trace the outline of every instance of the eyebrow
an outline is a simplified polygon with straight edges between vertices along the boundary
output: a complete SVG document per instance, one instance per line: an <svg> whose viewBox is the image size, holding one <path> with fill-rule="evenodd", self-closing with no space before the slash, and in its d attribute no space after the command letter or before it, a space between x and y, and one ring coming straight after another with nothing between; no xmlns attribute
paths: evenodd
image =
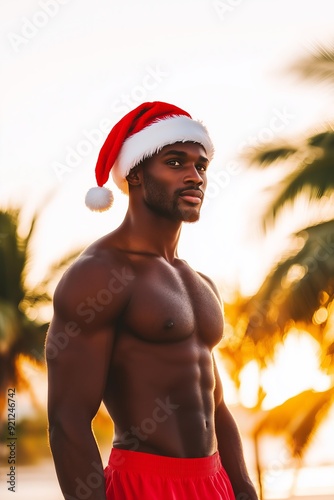
<svg viewBox="0 0 334 500"><path fill-rule="evenodd" d="M168 150L162 154L162 158L163 158L167 156L176 156L184 158L187 157L188 153L178 150ZM209 162L208 158L205 157L200 155L199 157L199 161L205 162L209 163Z"/></svg>

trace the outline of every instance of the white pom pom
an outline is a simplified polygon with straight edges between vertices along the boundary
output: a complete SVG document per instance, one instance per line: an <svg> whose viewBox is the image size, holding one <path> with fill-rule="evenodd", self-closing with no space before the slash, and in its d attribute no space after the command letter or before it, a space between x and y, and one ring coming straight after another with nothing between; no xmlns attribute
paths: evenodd
<svg viewBox="0 0 334 500"><path fill-rule="evenodd" d="M87 193L85 199L85 203L87 207L91 210L100 212L108 210L112 206L114 199L112 192L108 188L102 187L92 187Z"/></svg>

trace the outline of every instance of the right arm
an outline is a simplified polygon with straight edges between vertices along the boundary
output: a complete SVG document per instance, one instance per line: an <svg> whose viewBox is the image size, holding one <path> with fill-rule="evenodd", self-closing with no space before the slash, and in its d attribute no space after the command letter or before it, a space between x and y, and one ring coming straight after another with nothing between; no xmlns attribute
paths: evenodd
<svg viewBox="0 0 334 500"><path fill-rule="evenodd" d="M48 332L46 346L46 357L48 369L48 411L50 444L60 485L65 499L82 498L98 500L106 500L102 461L92 430L92 421L102 401L110 363L115 332L115 323L119 315L126 306L129 295L129 287L124 283L116 283L112 270L121 270L122 266L112 266L109 260L99 259L84 254L65 274L57 287L54 297L54 316Z"/></svg>

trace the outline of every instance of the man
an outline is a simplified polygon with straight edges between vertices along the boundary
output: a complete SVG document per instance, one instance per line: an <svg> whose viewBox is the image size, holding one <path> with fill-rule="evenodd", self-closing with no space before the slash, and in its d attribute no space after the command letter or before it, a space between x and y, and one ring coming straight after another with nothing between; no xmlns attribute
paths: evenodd
<svg viewBox="0 0 334 500"><path fill-rule="evenodd" d="M104 187L111 170L116 184L129 195L129 207L123 222L117 229L89 246L63 276L54 294L54 316L48 334L46 347L49 387L49 423L50 443L61 488L66 499L122 500L147 499L165 500L216 499L256 500L257 496L246 469L239 434L235 423L224 402L222 388L212 351L223 335L223 314L218 291L210 279L192 270L186 262L178 258L177 247L182 223L198 220L207 182L206 171L213 154L213 147L205 127L181 109L166 103L155 102L143 104L126 115L111 131L100 152L96 168L97 187L88 192L85 203L94 210L105 210L112 202L111 192ZM116 428L109 463L104 471L90 424L103 400Z"/></svg>

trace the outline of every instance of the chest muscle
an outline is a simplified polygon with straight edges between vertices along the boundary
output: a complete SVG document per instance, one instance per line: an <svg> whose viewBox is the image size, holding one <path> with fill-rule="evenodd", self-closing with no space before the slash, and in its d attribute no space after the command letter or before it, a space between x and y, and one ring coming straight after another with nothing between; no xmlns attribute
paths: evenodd
<svg viewBox="0 0 334 500"><path fill-rule="evenodd" d="M204 279L184 264L179 268L175 268L167 263L161 263L151 266L139 265L132 297L123 319L124 327L137 337L150 342L161 342L161 343L182 341L192 335L196 335L199 340L211 347L218 343L222 336L223 330L223 318L221 306L217 297Z"/></svg>

